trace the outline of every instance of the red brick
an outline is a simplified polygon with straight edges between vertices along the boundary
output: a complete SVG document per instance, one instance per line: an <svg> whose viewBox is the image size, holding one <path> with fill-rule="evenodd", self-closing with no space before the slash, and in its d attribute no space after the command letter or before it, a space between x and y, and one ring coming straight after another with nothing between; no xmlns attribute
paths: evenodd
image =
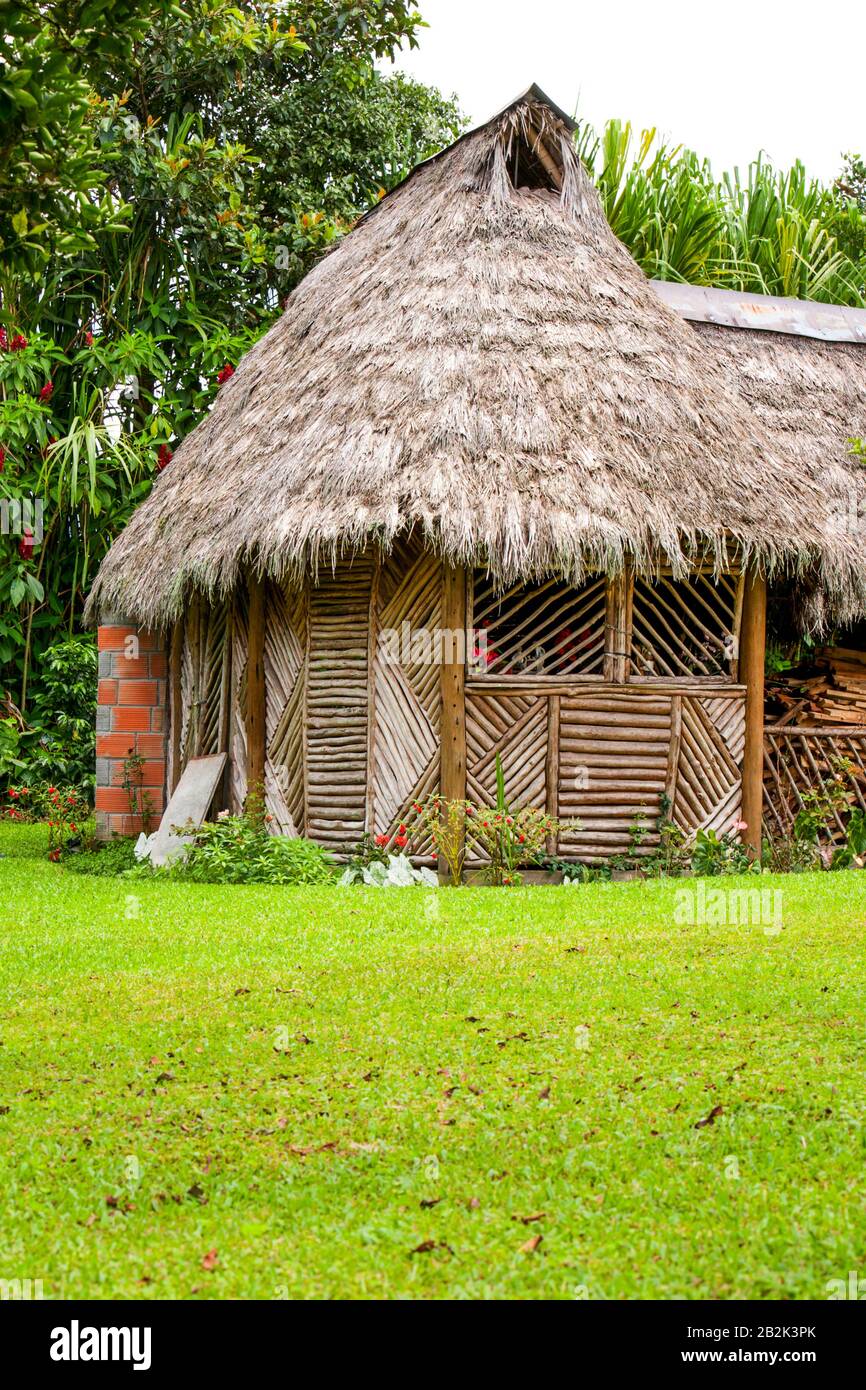
<svg viewBox="0 0 866 1390"><path fill-rule="evenodd" d="M131 633L135 634L135 629L128 626L101 626L98 630L98 651L114 651L123 650L126 639Z"/></svg>
<svg viewBox="0 0 866 1390"><path fill-rule="evenodd" d="M136 735L136 752L146 758L163 759L165 754L165 741L162 734L140 733Z"/></svg>
<svg viewBox="0 0 866 1390"><path fill-rule="evenodd" d="M150 675L153 677L165 677L167 673L166 660L165 651L151 653L149 658L150 666Z"/></svg>
<svg viewBox="0 0 866 1390"><path fill-rule="evenodd" d="M161 788L165 778L165 765L163 759L145 761L141 768L140 785L147 789ZM126 774L124 760L114 760L111 766L111 786L122 786ZM138 774L136 774L134 785L139 785Z"/></svg>
<svg viewBox="0 0 866 1390"><path fill-rule="evenodd" d="M98 683L98 703L103 706L116 704L118 697L118 681L110 679L101 679Z"/></svg>
<svg viewBox="0 0 866 1390"><path fill-rule="evenodd" d="M124 706L154 706L157 702L157 682L144 680L123 680L118 683L119 687L117 703Z"/></svg>
<svg viewBox="0 0 866 1390"><path fill-rule="evenodd" d="M155 732L163 732L165 728L165 710L161 707L152 708L150 727Z"/></svg>
<svg viewBox="0 0 866 1390"><path fill-rule="evenodd" d="M150 663L154 657L142 653L137 657L126 656L123 651L114 653L112 663L112 675L122 680L147 678L150 674Z"/></svg>
<svg viewBox="0 0 866 1390"><path fill-rule="evenodd" d="M96 738L96 757L123 758L128 755L130 748L136 751L135 747L136 739L143 735L119 733L111 733L107 734L98 734ZM141 750L144 756L150 756L155 755L152 751ZM142 737L150 738L150 734Z"/></svg>
<svg viewBox="0 0 866 1390"><path fill-rule="evenodd" d="M123 814L129 812L129 801L126 791L117 787L97 787L95 794L95 808L99 811L115 812Z"/></svg>
<svg viewBox="0 0 866 1390"><path fill-rule="evenodd" d="M164 649L164 640L160 634L149 632L140 632L139 635L140 650L146 652L160 651Z"/></svg>
<svg viewBox="0 0 866 1390"><path fill-rule="evenodd" d="M151 727L151 716L152 712L150 708L115 706L111 714L112 731L125 731L130 733L141 732L149 732Z"/></svg>

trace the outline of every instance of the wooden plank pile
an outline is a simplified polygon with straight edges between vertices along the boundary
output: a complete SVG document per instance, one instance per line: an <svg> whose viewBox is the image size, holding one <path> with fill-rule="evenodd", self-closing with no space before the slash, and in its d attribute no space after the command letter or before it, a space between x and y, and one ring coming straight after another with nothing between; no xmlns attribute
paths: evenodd
<svg viewBox="0 0 866 1390"><path fill-rule="evenodd" d="M829 726L866 726L866 652L836 647L824 647L817 650L808 674L801 670L782 673L766 678L766 725L815 728Z"/></svg>

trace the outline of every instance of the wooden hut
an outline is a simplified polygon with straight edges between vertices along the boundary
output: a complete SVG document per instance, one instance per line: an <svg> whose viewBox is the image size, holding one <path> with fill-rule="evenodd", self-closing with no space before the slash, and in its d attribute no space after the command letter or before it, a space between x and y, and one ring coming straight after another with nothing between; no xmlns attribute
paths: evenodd
<svg viewBox="0 0 866 1390"><path fill-rule="evenodd" d="M97 805L103 829L133 828L116 787L117 731L145 738L156 811L191 755L228 752L224 804L239 808L251 784L263 782L274 829L305 834L338 852L405 822L419 859L428 848L413 828L412 804L438 789L447 797L490 798L499 752L512 798L582 822L552 846L563 857L593 861L625 850L636 811L652 822L665 795L681 827L728 826L742 814L753 844L760 833L764 635L767 577L794 572L839 616L864 608L863 564L855 538L838 519L851 479L844 460L821 468L800 457L738 392L726 362L657 293L609 228L575 151L570 120L534 86L500 114L412 172L298 285L279 321L245 357L204 421L184 442L104 561L88 610L104 626ZM147 671L125 676L123 643L133 626L155 654ZM165 730L163 789L159 788L158 736Z"/></svg>

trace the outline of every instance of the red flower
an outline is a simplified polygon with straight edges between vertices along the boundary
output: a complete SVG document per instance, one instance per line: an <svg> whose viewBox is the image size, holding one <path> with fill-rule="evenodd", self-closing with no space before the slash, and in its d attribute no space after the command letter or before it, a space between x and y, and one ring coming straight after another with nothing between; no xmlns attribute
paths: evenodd
<svg viewBox="0 0 866 1390"><path fill-rule="evenodd" d="M520 833L518 836L518 839L520 843L524 843L526 838L524 834Z"/></svg>
<svg viewBox="0 0 866 1390"><path fill-rule="evenodd" d="M421 804L417 802L413 802L413 809L416 813L420 813L423 808Z"/></svg>
<svg viewBox="0 0 866 1390"><path fill-rule="evenodd" d="M55 863L59 861L60 857L60 848L55 848L50 851L48 856L50 861Z"/></svg>
<svg viewBox="0 0 866 1390"><path fill-rule="evenodd" d="M161 472L173 458L173 453L167 444L162 444L158 450L157 461L157 467Z"/></svg>
<svg viewBox="0 0 866 1390"><path fill-rule="evenodd" d="M0 326L0 351L6 351L8 348L8 339L5 327Z"/></svg>
<svg viewBox="0 0 866 1390"><path fill-rule="evenodd" d="M375 837L375 842L378 847L383 847L387 846L388 842L388 836L384 834L380 834Z"/></svg>
<svg viewBox="0 0 866 1390"><path fill-rule="evenodd" d="M6 454L4 447L0 444L0 473L2 473L4 469Z"/></svg>
<svg viewBox="0 0 866 1390"><path fill-rule="evenodd" d="M217 375L217 381L220 386L223 384L234 375L235 368L230 364L226 363Z"/></svg>
<svg viewBox="0 0 866 1390"><path fill-rule="evenodd" d="M26 349L28 345L27 339L23 335L17 334L13 336L8 348L12 351L20 351Z"/></svg>
<svg viewBox="0 0 866 1390"><path fill-rule="evenodd" d="M32 531L26 527L18 547L20 557L25 560L29 560L32 556L34 547L34 539Z"/></svg>
<svg viewBox="0 0 866 1390"><path fill-rule="evenodd" d="M394 844L401 849L405 847L407 843L407 836L404 834L400 834L395 837Z"/></svg>
<svg viewBox="0 0 866 1390"><path fill-rule="evenodd" d="M85 332L85 343L88 348L92 347L94 342L94 334L90 331Z"/></svg>
<svg viewBox="0 0 866 1390"><path fill-rule="evenodd" d="M75 823L71 822L70 822L69 830L73 832L77 829Z"/></svg>
<svg viewBox="0 0 866 1390"><path fill-rule="evenodd" d="M9 796L11 800L16 800L18 797L18 793L16 789L10 787L9 792Z"/></svg>
<svg viewBox="0 0 866 1390"><path fill-rule="evenodd" d="M39 401L46 401L50 400L54 390L53 383L50 380L44 384L39 393Z"/></svg>
<svg viewBox="0 0 866 1390"><path fill-rule="evenodd" d="M431 854L431 858L434 862L438 860L438 854L434 852L434 853Z"/></svg>

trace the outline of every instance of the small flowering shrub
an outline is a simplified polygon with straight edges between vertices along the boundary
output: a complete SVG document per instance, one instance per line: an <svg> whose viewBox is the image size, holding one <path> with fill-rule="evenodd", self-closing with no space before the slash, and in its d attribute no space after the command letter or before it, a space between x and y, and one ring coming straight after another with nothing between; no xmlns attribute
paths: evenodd
<svg viewBox="0 0 866 1390"><path fill-rule="evenodd" d="M467 812L467 837L490 862L488 872L490 883L495 886L514 886L520 882L519 868L537 864L545 857L547 838L555 833L559 824L555 818L536 808L502 809L495 807L468 807Z"/></svg>
<svg viewBox="0 0 866 1390"><path fill-rule="evenodd" d="M459 885L461 882L466 852L465 824L467 815L471 809L470 803L459 800L447 800L435 795L425 806L417 802L413 809L422 817L434 847L433 858L437 861L441 859L446 864L451 883Z"/></svg>
<svg viewBox="0 0 866 1390"><path fill-rule="evenodd" d="M89 802L77 787L57 787L49 783L31 785L23 783L8 787L2 813L4 819L29 823L46 822L49 830L49 858L56 863L70 843L90 836L91 826Z"/></svg>

